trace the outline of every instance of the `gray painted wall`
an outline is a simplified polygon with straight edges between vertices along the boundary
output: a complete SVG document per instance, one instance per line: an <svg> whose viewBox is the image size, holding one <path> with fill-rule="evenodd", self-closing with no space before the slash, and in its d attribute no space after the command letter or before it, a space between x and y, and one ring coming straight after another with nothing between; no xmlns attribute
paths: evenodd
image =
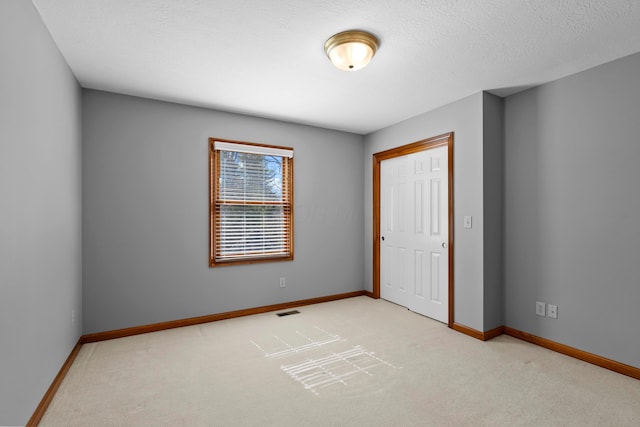
<svg viewBox="0 0 640 427"><path fill-rule="evenodd" d="M31 2L22 0L1 0L0 5L0 327L0 425L18 425L26 423L80 336L81 330L81 198L80 89ZM71 324L71 310L77 313L76 325Z"/></svg>
<svg viewBox="0 0 640 427"><path fill-rule="evenodd" d="M23 424L29 418L81 333L83 301L86 333L372 288L371 154L449 131L455 131L455 281L456 321L482 331L504 324L640 368L639 312L634 303L640 300L640 229L634 223L640 204L633 185L640 180L640 119L640 53L507 98L505 102L488 94L477 94L364 137L358 135L94 91L83 91L82 205L83 261L81 265L81 147L80 90L30 1L4 0L0 3L0 201L0 343L0 424ZM207 137L213 136L295 147L295 262L209 269L208 264ZM534 316L535 300L559 305L558 320ZM504 232L504 272L495 266ZM474 229L462 229L463 215L474 215ZM277 287L280 276L287 277L287 289ZM76 311L76 324L71 324L71 310Z"/></svg>
<svg viewBox="0 0 640 427"><path fill-rule="evenodd" d="M504 220L503 216L504 208L503 198L504 176L504 99L485 92L483 96L483 152L484 234L483 238L484 278L484 332L504 325L504 305L503 252L504 234L503 226Z"/></svg>
<svg viewBox="0 0 640 427"><path fill-rule="evenodd" d="M505 174L505 238L506 325L640 368L640 261L640 228L637 222L640 205L638 186L640 177L640 54L636 54L507 98L505 106L506 127ZM558 305L558 320L543 318L535 315L535 300Z"/></svg>
<svg viewBox="0 0 640 427"><path fill-rule="evenodd" d="M363 238L363 137L358 135L85 89L83 93L83 276L84 332L89 333L355 291L362 290ZM213 137L294 147L295 261L288 262L208 268L208 140ZM279 277L286 277L288 287L279 289Z"/></svg>
<svg viewBox="0 0 640 427"><path fill-rule="evenodd" d="M483 284L483 218L484 214L483 203L483 94L479 93L365 136L364 167L365 186L364 201L366 215L364 227L365 265L365 288L372 291L372 253L373 249L372 234L373 227L372 196L372 154L452 131L454 135L454 251L455 321L480 331L484 331L483 301L484 297ZM464 229L462 220L465 215L473 215L473 229Z"/></svg>

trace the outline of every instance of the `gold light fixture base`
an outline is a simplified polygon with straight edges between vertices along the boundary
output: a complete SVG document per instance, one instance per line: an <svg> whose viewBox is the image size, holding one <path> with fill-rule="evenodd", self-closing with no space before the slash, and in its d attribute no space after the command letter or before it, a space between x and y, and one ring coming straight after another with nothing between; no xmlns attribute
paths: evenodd
<svg viewBox="0 0 640 427"><path fill-rule="evenodd" d="M349 30L334 35L325 42L324 49L331 62L338 68L345 71L355 71L365 67L373 57L378 49L379 41L374 35L364 31L354 30Z"/></svg>

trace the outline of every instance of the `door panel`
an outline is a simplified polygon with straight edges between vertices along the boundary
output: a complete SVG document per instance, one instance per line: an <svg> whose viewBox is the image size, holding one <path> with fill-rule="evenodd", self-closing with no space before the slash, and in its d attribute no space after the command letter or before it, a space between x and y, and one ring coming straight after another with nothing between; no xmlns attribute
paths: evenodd
<svg viewBox="0 0 640 427"><path fill-rule="evenodd" d="M381 239L380 269L384 284L381 288L381 297L417 312L443 322L448 321L448 291L449 287L448 266L448 147L444 146L382 161L380 167L381 202L380 207Z"/></svg>
<svg viewBox="0 0 640 427"><path fill-rule="evenodd" d="M384 224L381 235L385 236L381 243L381 275L384 279L384 286L381 286L381 297L388 300L404 306L408 306L408 283L411 283L410 271L406 269L411 266L407 256L408 247L407 234L405 228L407 211L406 203L410 199L406 197L408 173L407 174L408 158L400 157L381 162L381 176L388 178L381 185L382 199L380 217L380 223Z"/></svg>

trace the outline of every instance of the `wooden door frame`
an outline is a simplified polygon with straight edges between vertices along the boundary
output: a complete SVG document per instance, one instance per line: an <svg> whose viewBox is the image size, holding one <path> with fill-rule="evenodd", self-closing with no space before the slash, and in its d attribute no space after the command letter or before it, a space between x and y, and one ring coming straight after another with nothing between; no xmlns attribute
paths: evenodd
<svg viewBox="0 0 640 427"><path fill-rule="evenodd" d="M454 238L453 234L454 224L453 219L454 215L453 200L453 132L444 134L373 154L373 293L373 298L380 299L380 210L381 206L380 183L380 166L382 161L435 148L444 146L448 146L448 231L449 243L448 247L449 263L449 283L448 326L452 329L454 322Z"/></svg>

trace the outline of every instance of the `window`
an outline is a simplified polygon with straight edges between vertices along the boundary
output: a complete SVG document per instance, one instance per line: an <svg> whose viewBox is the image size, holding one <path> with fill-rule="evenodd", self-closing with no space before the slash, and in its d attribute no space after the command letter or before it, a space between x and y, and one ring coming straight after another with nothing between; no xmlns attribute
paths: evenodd
<svg viewBox="0 0 640 427"><path fill-rule="evenodd" d="M288 260L293 260L293 149L288 148L210 138L210 267L233 264Z"/></svg>

